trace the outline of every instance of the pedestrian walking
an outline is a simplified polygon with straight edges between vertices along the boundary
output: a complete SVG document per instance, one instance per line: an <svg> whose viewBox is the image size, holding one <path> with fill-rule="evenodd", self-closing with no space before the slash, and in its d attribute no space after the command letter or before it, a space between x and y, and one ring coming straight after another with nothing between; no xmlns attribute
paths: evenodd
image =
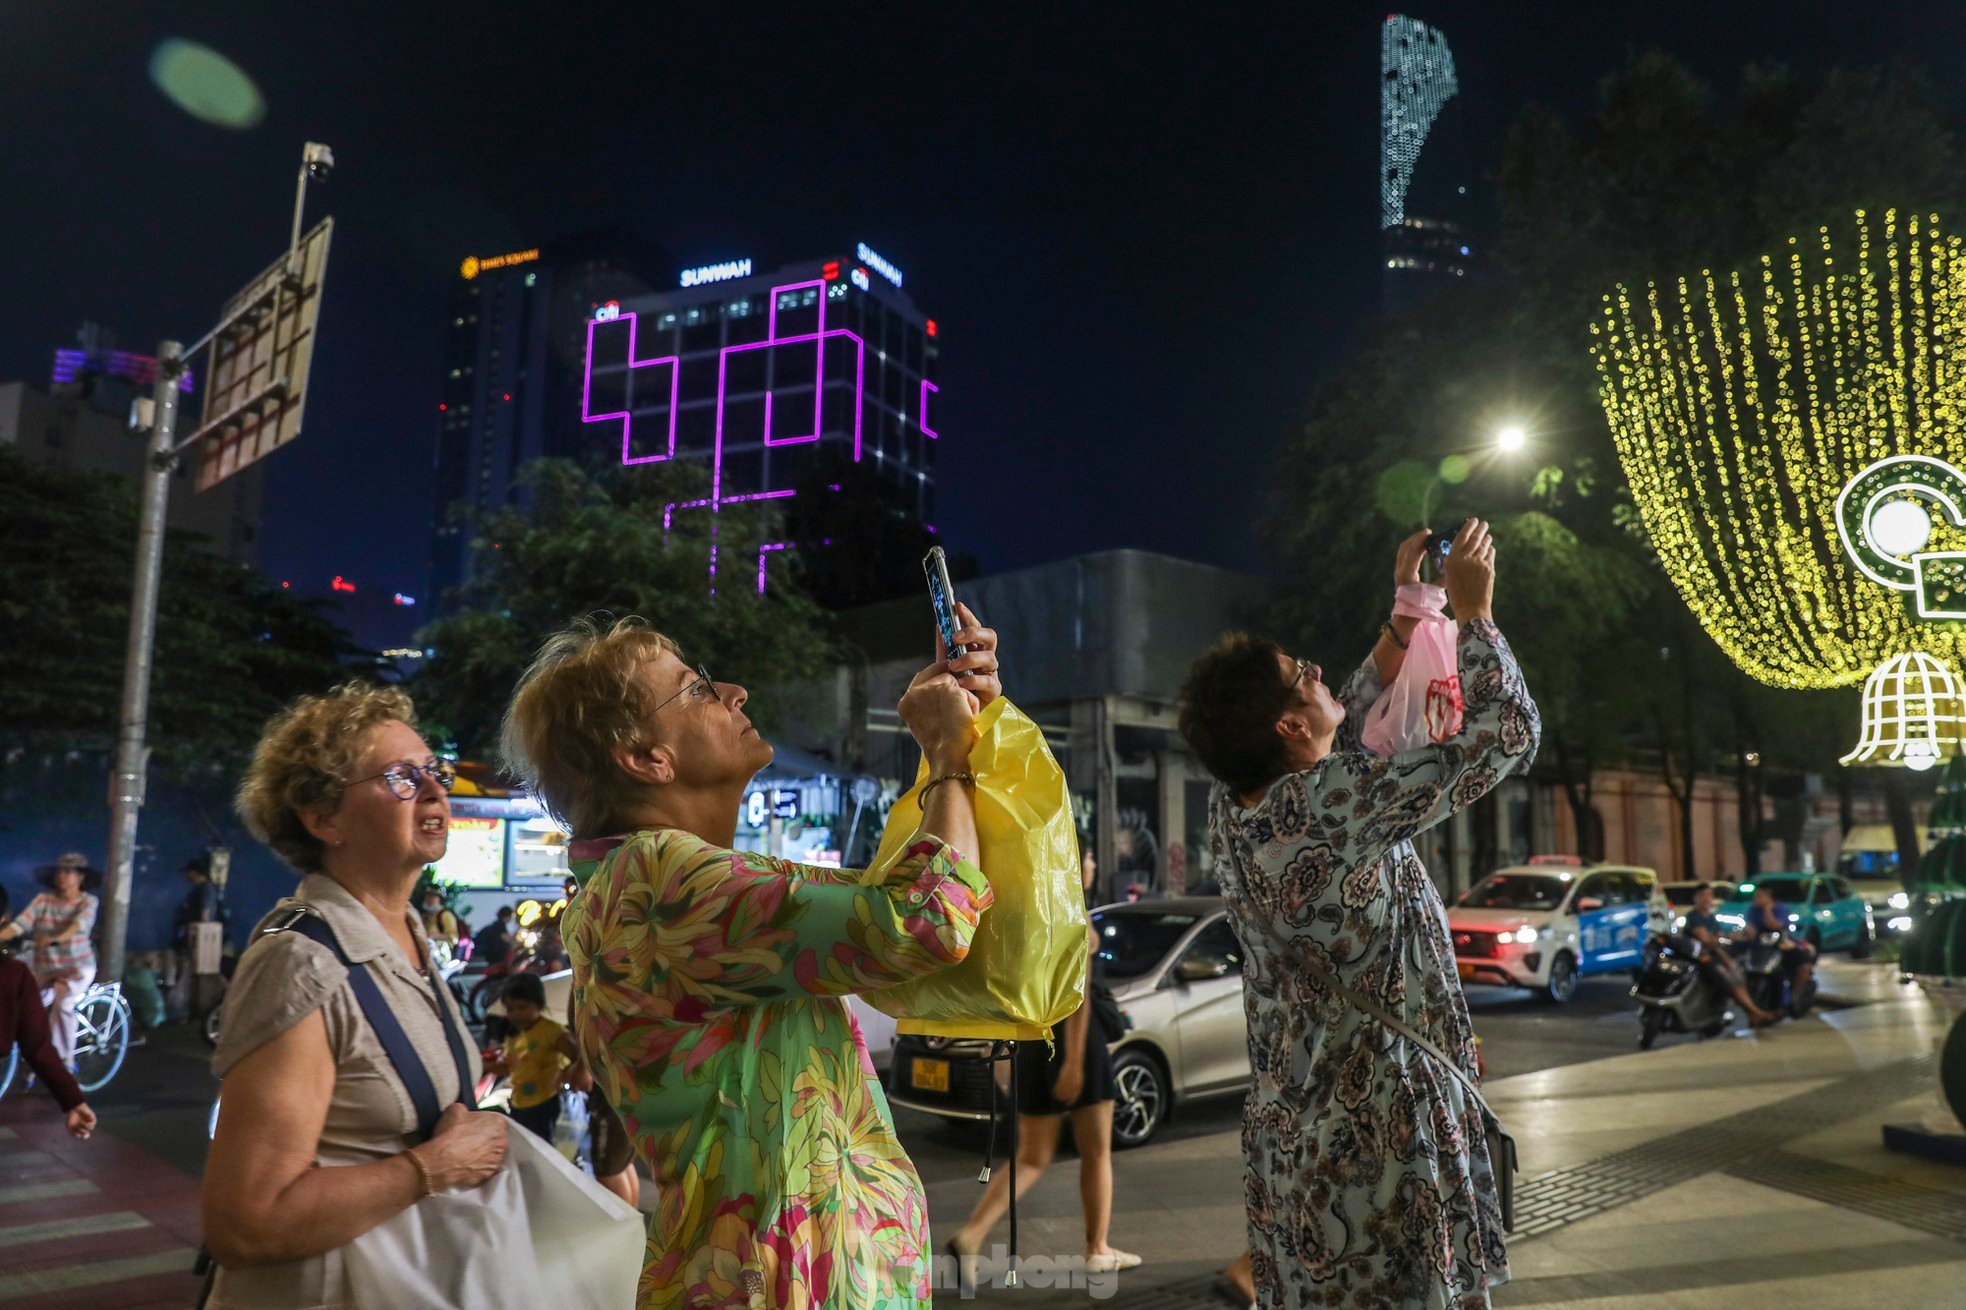
<svg viewBox="0 0 1966 1310"><path fill-rule="evenodd" d="M1471 520L1454 539L1444 570L1446 597L1457 620L1462 724L1445 739L1383 758L1362 748L1358 731L1371 704L1398 675L1416 621L1395 610L1372 654L1335 695L1323 685L1319 666L1245 634L1229 636L1197 660L1181 693L1180 730L1217 781L1210 800L1210 836L1229 915L1246 952L1244 991L1253 1079L1243 1119L1251 1266L1260 1306L1275 1307L1486 1307L1489 1289L1509 1277L1504 1232L1480 1103L1461 1079L1478 1077L1475 1038L1459 982L1443 903L1411 845L1413 836L1484 796L1511 770L1527 767L1541 728L1522 675L1492 616L1494 549L1485 524ZM1398 588L1418 587L1424 532L1402 543L1394 570Z"/></svg>
<svg viewBox="0 0 1966 1310"><path fill-rule="evenodd" d="M102 875L79 852L62 855L55 865L38 869L35 875L44 888L10 923L0 929L0 943L25 935L32 942L32 970L41 991L42 1004L53 1014L53 1043L57 1055L66 1068L74 1068L81 999L96 977L97 959L91 936L97 920L99 903L94 891L100 887Z"/></svg>
<svg viewBox="0 0 1966 1310"><path fill-rule="evenodd" d="M410 894L425 867L443 857L447 842L452 766L436 758L416 730L411 700L398 689L349 684L325 695L302 698L267 725L240 790L237 808L249 829L303 875L299 887L256 926L226 998L225 1021L212 1067L223 1082L221 1110L204 1177L203 1210L207 1244L219 1263L211 1307L290 1308L334 1304L344 1292L343 1247L438 1190L476 1186L497 1172L506 1152L506 1117L469 1110L480 1065L452 1000L439 980Z"/></svg>
<svg viewBox="0 0 1966 1310"><path fill-rule="evenodd" d="M1021 1042L1015 1059L1017 1119L1015 1195L1018 1200L1045 1174L1054 1158L1065 1121L1069 1118L1079 1158L1080 1199L1084 1221L1086 1273L1107 1274L1139 1267L1142 1257L1113 1247L1109 1241L1112 1200L1112 1123L1117 1087L1108 1043L1120 1036L1101 1021L1097 999L1105 986L1095 938L1089 931L1090 969L1085 1002L1070 1016L1052 1029L1051 1041ZM1011 1205L1011 1170L997 1169L968 1220L946 1243L946 1251L955 1258L964 1296L977 1281L978 1255L991 1230ZM1097 865L1088 853L1081 862L1083 888L1089 899Z"/></svg>
<svg viewBox="0 0 1966 1310"><path fill-rule="evenodd" d="M497 1071L507 1073L511 1084L510 1114L515 1122L551 1144L562 1106L562 1089L570 1066L577 1066L578 1050L567 1028L544 1015L546 996L543 980L536 974L521 974L506 980L501 996L509 1031L503 1043Z"/></svg>
<svg viewBox="0 0 1966 1310"><path fill-rule="evenodd" d="M17 1047L23 1067L35 1075L62 1109L69 1133L80 1141L89 1138L98 1119L55 1046L48 1014L41 998L41 990L33 971L20 960L0 956L0 1060Z"/></svg>
<svg viewBox="0 0 1966 1310"><path fill-rule="evenodd" d="M506 764L572 834L571 869L580 886L562 920L573 969L577 1038L595 1084L619 1114L658 1187L639 1299L642 1306L927 1307L930 1299L930 1246L922 1184L900 1143L845 996L926 975L963 959L992 893L964 852L977 850L968 761L977 709L997 694L995 636L962 609L964 655L922 669L898 705L930 768L921 829L879 881L732 849L745 788L774 752L746 717L747 690L685 663L671 640L630 619L604 629L585 622L550 638L519 686L505 723Z"/></svg>

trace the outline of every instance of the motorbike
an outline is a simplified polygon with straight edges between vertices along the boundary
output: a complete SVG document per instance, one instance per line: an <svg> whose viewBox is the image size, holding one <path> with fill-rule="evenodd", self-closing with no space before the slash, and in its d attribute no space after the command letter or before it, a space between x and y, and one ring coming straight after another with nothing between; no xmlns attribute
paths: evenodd
<svg viewBox="0 0 1966 1310"><path fill-rule="evenodd" d="M1816 990L1814 980L1801 995L1792 995L1787 964L1788 953L1782 949L1783 934L1767 931L1735 950L1735 957L1744 972L1746 989L1757 1006L1776 1014L1788 1014L1799 1019L1807 1014L1812 1005Z"/></svg>
<svg viewBox="0 0 1966 1310"><path fill-rule="evenodd" d="M1698 1033L1702 1038L1715 1037L1735 1021L1728 990L1702 968L1709 949L1696 939L1678 934L1651 937L1645 946L1631 995L1639 1002L1641 1027L1639 1049L1650 1050L1662 1032Z"/></svg>

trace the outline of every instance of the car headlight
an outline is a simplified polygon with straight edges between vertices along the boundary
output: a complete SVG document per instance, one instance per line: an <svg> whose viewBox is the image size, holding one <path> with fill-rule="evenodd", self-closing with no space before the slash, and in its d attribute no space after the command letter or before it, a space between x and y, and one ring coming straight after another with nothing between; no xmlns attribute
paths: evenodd
<svg viewBox="0 0 1966 1310"><path fill-rule="evenodd" d="M1505 930L1497 934L1497 941L1501 944L1513 944L1516 940L1516 935L1513 931Z"/></svg>
<svg viewBox="0 0 1966 1310"><path fill-rule="evenodd" d="M1518 943L1532 944L1539 938L1539 932L1534 926L1525 925L1516 930L1515 939Z"/></svg>
<svg viewBox="0 0 1966 1310"><path fill-rule="evenodd" d="M1686 916L1682 914L1674 916L1671 926L1673 932L1678 933L1683 930L1686 920Z"/></svg>
<svg viewBox="0 0 1966 1310"><path fill-rule="evenodd" d="M1888 920L1887 927L1893 931L1904 932L1910 931L1912 927L1912 920L1909 915L1894 917Z"/></svg>
<svg viewBox="0 0 1966 1310"><path fill-rule="evenodd" d="M1891 895L1888 899L1888 908L1895 910L1905 910L1909 908L1910 900L1908 894L1904 892L1899 892Z"/></svg>

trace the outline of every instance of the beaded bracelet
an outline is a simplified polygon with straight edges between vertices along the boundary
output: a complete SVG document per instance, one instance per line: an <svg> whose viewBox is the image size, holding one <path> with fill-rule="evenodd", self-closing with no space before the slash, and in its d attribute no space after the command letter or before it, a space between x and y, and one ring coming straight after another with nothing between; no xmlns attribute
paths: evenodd
<svg viewBox="0 0 1966 1310"><path fill-rule="evenodd" d="M942 783L953 781L960 782L974 789L977 781L972 773L966 771L935 777L925 785L920 793L919 804L925 810L931 792Z"/></svg>
<svg viewBox="0 0 1966 1310"><path fill-rule="evenodd" d="M429 1168L413 1150L405 1152L418 1172L422 1182L422 1192L418 1200L435 1195L434 1180Z"/></svg>
<svg viewBox="0 0 1966 1310"><path fill-rule="evenodd" d="M1382 633L1394 643L1401 650L1409 650L1409 643L1401 639L1391 622L1382 622Z"/></svg>

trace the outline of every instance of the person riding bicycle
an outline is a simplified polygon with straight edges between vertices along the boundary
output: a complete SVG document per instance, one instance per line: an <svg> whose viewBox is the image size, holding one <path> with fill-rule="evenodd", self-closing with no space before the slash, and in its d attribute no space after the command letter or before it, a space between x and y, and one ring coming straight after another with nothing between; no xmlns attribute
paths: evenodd
<svg viewBox="0 0 1966 1310"><path fill-rule="evenodd" d="M1756 887L1743 929L1732 935L1734 940L1753 942L1765 934L1779 935L1782 970L1787 981L1790 1013L1798 1017L1802 1011L1802 1001L1812 990L1816 950L1810 943L1796 939L1790 930L1790 915L1786 907L1777 902L1773 887L1765 883Z"/></svg>
<svg viewBox="0 0 1966 1310"><path fill-rule="evenodd" d="M1701 972L1710 981L1726 989L1748 1016L1752 1027L1763 1027L1776 1021L1778 1016L1758 1006L1747 991L1743 974L1728 952L1718 919L1714 913L1717 897L1711 884L1703 882L1696 887L1692 907L1685 917L1682 931L1684 935L1697 941L1705 948L1698 961Z"/></svg>
<svg viewBox="0 0 1966 1310"><path fill-rule="evenodd" d="M47 890L36 896L20 914L0 929L0 942L23 936L31 937L33 948L31 967L42 992L41 1000L54 1012L54 1047L64 1064L74 1066L81 999L95 980L97 960L91 934L96 922L99 901L92 891L101 884L101 872L90 867L84 855L71 852L60 857L56 864L36 870L36 877Z"/></svg>

